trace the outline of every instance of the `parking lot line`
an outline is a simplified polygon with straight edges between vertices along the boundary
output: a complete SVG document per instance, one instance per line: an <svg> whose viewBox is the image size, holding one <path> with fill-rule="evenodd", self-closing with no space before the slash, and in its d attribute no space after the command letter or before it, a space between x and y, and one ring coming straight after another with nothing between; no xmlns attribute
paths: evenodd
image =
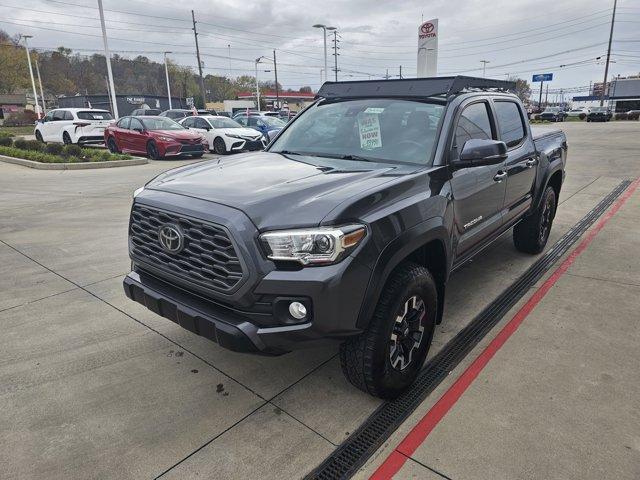
<svg viewBox="0 0 640 480"><path fill-rule="evenodd" d="M504 327L490 343L404 438L373 474L370 478L374 480L390 479L397 473L407 460L425 440L433 430L460 398L493 357L546 295L549 291L575 261L587 248L602 229L627 201L640 184L640 178L634 181L623 194L578 245L544 283L536 290L532 296Z"/></svg>

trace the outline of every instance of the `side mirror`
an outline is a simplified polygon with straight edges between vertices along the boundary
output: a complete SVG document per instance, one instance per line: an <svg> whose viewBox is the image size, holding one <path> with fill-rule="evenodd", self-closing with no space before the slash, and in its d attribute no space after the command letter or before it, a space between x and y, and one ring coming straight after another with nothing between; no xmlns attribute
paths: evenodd
<svg viewBox="0 0 640 480"><path fill-rule="evenodd" d="M504 161L507 157L507 147L505 143L501 141L480 139L469 139L463 146L458 159L452 162L453 168L465 168L498 164Z"/></svg>
<svg viewBox="0 0 640 480"><path fill-rule="evenodd" d="M141 134L144 133L144 129L138 128L134 128L133 130Z"/></svg>

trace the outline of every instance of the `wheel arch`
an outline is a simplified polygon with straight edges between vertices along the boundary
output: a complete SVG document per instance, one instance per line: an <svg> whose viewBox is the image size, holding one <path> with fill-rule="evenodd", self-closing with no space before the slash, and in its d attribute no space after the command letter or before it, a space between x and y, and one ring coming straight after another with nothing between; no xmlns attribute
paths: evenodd
<svg viewBox="0 0 640 480"><path fill-rule="evenodd" d="M450 271L451 248L448 233L442 217L434 217L407 230L387 245L382 251L374 267L370 281L367 287L356 325L359 328L363 329L367 327L381 294L393 271L402 263L406 261L411 261L426 267L434 277L438 292L438 307L437 324L441 323L443 314L445 287Z"/></svg>

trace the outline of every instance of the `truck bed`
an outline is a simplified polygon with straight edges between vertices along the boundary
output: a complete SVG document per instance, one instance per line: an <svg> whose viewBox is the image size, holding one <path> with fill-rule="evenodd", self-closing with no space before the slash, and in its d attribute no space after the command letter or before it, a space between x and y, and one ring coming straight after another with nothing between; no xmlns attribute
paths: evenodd
<svg viewBox="0 0 640 480"><path fill-rule="evenodd" d="M535 141L543 138L549 136L559 135L563 134L562 130L557 128L553 128L548 126L542 126L530 125L531 130L533 139Z"/></svg>

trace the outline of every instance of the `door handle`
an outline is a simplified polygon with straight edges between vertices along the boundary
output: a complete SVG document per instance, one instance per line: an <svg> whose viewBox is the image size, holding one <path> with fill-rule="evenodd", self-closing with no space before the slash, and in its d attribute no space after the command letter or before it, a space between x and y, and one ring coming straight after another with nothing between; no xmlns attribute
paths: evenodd
<svg viewBox="0 0 640 480"><path fill-rule="evenodd" d="M496 182L500 183L503 179L507 177L507 172L503 171L499 171L493 178Z"/></svg>
<svg viewBox="0 0 640 480"><path fill-rule="evenodd" d="M534 166L538 164L538 160L534 158L535 159L530 159L525 162L527 167L529 168L533 168Z"/></svg>

